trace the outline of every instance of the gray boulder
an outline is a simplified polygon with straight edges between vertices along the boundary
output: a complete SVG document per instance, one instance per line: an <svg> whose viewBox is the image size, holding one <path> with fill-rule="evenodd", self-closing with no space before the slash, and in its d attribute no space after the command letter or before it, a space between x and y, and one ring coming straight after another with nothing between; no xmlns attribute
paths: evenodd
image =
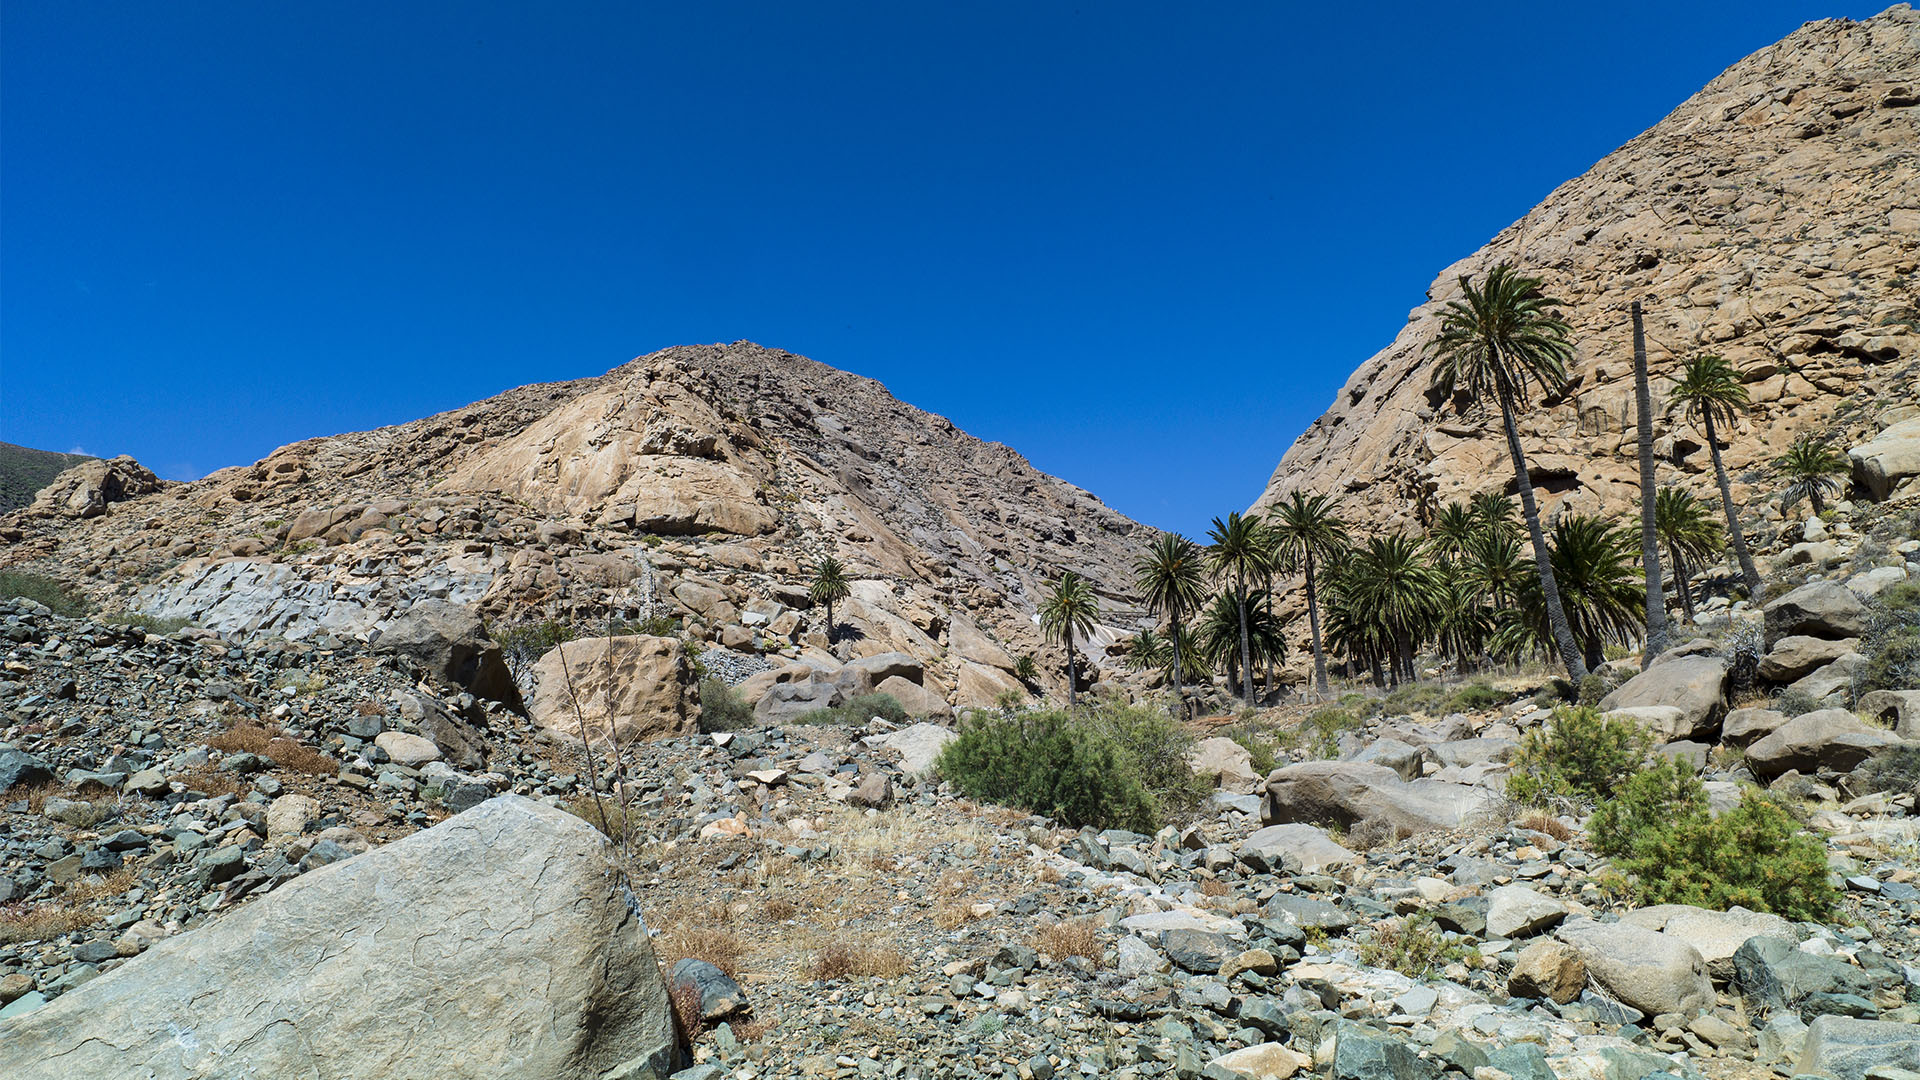
<svg viewBox="0 0 1920 1080"><path fill-rule="evenodd" d="M1804 1074L1830 1075L1843 1080L1864 1080L1869 1071L1886 1068L1920 1070L1920 1027L1909 1023L1852 1019L1823 1014L1810 1023L1795 1071Z"/></svg>
<svg viewBox="0 0 1920 1080"><path fill-rule="evenodd" d="M1814 995L1851 994L1868 997L1876 988L1876 981L1865 971L1837 957L1810 953L1800 950L1793 938L1774 935L1757 935L1742 943L1732 955L1732 987L1755 1004L1771 1009L1794 1009Z"/></svg>
<svg viewBox="0 0 1920 1080"><path fill-rule="evenodd" d="M790 724L809 713L841 704L847 699L841 689L832 682L816 679L808 679L775 684L756 703L753 710L756 724L778 726Z"/></svg>
<svg viewBox="0 0 1920 1080"><path fill-rule="evenodd" d="M1890 425L1869 441L1848 450L1853 480L1876 501L1886 501L1903 481L1920 474L1920 416Z"/></svg>
<svg viewBox="0 0 1920 1080"><path fill-rule="evenodd" d="M1619 1001L1651 1016L1668 1013L1692 1016L1714 1005L1715 996L1704 958L1690 944L1675 937L1627 923L1602 923L1585 918L1561 924L1554 937L1578 950L1592 977Z"/></svg>
<svg viewBox="0 0 1920 1080"><path fill-rule="evenodd" d="M1861 636L1868 629L1869 612L1858 596L1838 582L1823 580L1803 585L1767 603L1763 610L1767 641L1774 642L1796 635L1835 639Z"/></svg>
<svg viewBox="0 0 1920 1080"><path fill-rule="evenodd" d="M924 664L906 653L888 652L860 658L849 662L846 667L865 671L870 675L872 684L877 684L887 679L898 677L917 684L922 682L924 677Z"/></svg>
<svg viewBox="0 0 1920 1080"><path fill-rule="evenodd" d="M382 1077L416 1076L452 1080L523 1076L598 1080L665 1076L677 1061L677 1042L667 994L647 933L625 890L607 870L605 839L577 817L523 798L505 795L385 847L315 870L199 929L157 943L140 956L33 1011L0 1023L0 1074L16 1080L119 1076L212 1080L315 1075Z"/></svg>
<svg viewBox="0 0 1920 1080"><path fill-rule="evenodd" d="M1741 947L1756 937L1774 938L1792 947L1798 943L1791 923L1779 916L1736 907L1724 912L1683 905L1656 905L1624 912L1620 921L1662 932L1684 941L1695 948L1706 962L1710 977L1717 983L1727 983L1735 977L1734 957Z"/></svg>
<svg viewBox="0 0 1920 1080"><path fill-rule="evenodd" d="M1824 770L1835 772L1850 771L1878 751L1903 742L1897 735L1865 724L1852 713L1842 709L1823 709L1794 717L1775 731L1745 748L1745 761L1756 777L1769 780L1791 770L1809 773Z"/></svg>
<svg viewBox="0 0 1920 1080"><path fill-rule="evenodd" d="M1346 826L1365 819L1378 819L1410 832L1458 828L1491 809L1499 797L1489 789L1429 780L1405 781L1389 767L1367 763L1318 761L1298 763L1274 771L1267 779L1262 807L1262 824L1331 822Z"/></svg>
<svg viewBox="0 0 1920 1080"><path fill-rule="evenodd" d="M1420 776L1423 753L1420 748L1397 739L1387 738L1377 740L1346 760L1357 762L1382 765L1392 769L1402 780L1413 780Z"/></svg>
<svg viewBox="0 0 1920 1080"><path fill-rule="evenodd" d="M1760 678L1772 682L1786 683L1797 680L1853 651L1858 644L1858 638L1828 639L1799 635L1790 635L1779 639L1759 662L1757 673Z"/></svg>
<svg viewBox="0 0 1920 1080"><path fill-rule="evenodd" d="M1873 691L1862 696L1858 704L1858 712L1866 717L1892 726L1895 733L1903 739L1920 740L1920 689Z"/></svg>
<svg viewBox="0 0 1920 1080"><path fill-rule="evenodd" d="M1294 823L1268 826L1254 832L1238 848L1238 857L1255 871L1268 873L1291 872L1318 873L1330 867L1349 864L1359 860L1357 855L1331 839L1323 829L1308 824Z"/></svg>
<svg viewBox="0 0 1920 1080"><path fill-rule="evenodd" d="M470 609L442 600L424 599L379 627L378 637L372 643L377 651L402 655L413 659L436 678L470 693L520 709L522 701L499 646L486 636L484 624Z"/></svg>
<svg viewBox="0 0 1920 1080"><path fill-rule="evenodd" d="M1723 658L1713 655L1689 655L1661 662L1638 674L1602 699L1600 707L1605 711L1651 706L1669 706L1680 710L1681 717L1671 730L1663 733L1669 741L1676 739L1694 739L1710 741L1717 736L1719 723L1726 710L1727 663Z"/></svg>
<svg viewBox="0 0 1920 1080"><path fill-rule="evenodd" d="M22 751L9 749L0 751L0 793L5 793L17 787L45 783L54 779L54 773L44 760Z"/></svg>
<svg viewBox="0 0 1920 1080"><path fill-rule="evenodd" d="M1722 730L1722 741L1728 745L1744 747L1766 736L1785 724L1789 718L1782 712L1763 708L1749 707L1730 710L1723 721Z"/></svg>
<svg viewBox="0 0 1920 1080"><path fill-rule="evenodd" d="M1489 895L1489 907L1486 920L1486 929L1489 936L1497 938L1527 937L1538 934L1560 922L1568 912L1567 906L1522 885L1509 885L1494 889Z"/></svg>

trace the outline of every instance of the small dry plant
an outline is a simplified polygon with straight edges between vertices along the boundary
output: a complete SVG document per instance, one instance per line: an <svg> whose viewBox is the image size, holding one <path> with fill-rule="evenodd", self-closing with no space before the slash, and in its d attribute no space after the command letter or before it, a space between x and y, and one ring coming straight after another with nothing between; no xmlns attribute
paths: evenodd
<svg viewBox="0 0 1920 1080"><path fill-rule="evenodd" d="M1356 852L1365 852L1395 843L1405 837L1400 829L1390 822L1379 818L1365 818L1354 823L1347 833L1345 839L1345 846Z"/></svg>
<svg viewBox="0 0 1920 1080"><path fill-rule="evenodd" d="M1098 963L1102 954L1098 920L1088 917L1058 922L1041 928L1035 935L1034 948L1059 960L1075 955Z"/></svg>
<svg viewBox="0 0 1920 1080"><path fill-rule="evenodd" d="M897 950L890 947L835 942L818 951L815 956L812 971L813 979L825 981L834 981L860 977L897 978L906 974L910 969L907 959Z"/></svg>
<svg viewBox="0 0 1920 1080"><path fill-rule="evenodd" d="M1220 897L1230 895L1233 891L1231 887L1214 878L1202 878L1199 882L1199 890L1202 895L1208 897Z"/></svg>
<svg viewBox="0 0 1920 1080"><path fill-rule="evenodd" d="M690 1044L703 1032L704 1024L701 992L695 984L690 981L679 984L670 984L669 996L676 1020L686 1041Z"/></svg>
<svg viewBox="0 0 1920 1080"><path fill-rule="evenodd" d="M1544 812L1535 811L1515 823L1522 829L1542 833L1564 843L1570 840L1573 834L1571 829L1558 819Z"/></svg>
<svg viewBox="0 0 1920 1080"><path fill-rule="evenodd" d="M933 919L936 926L943 930L954 930L976 920L972 908L972 904L963 898L945 900L934 910Z"/></svg>
<svg viewBox="0 0 1920 1080"><path fill-rule="evenodd" d="M290 770L315 775L337 775L340 769L340 763L309 746L287 736L278 728L261 725L249 720L242 720L226 731L209 739L206 746L228 753L243 752L256 754Z"/></svg>

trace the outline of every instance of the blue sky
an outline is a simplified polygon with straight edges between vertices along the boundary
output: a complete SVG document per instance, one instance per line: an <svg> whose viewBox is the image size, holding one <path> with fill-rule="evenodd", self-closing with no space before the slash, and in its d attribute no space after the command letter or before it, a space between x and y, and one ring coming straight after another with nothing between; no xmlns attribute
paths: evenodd
<svg viewBox="0 0 1920 1080"><path fill-rule="evenodd" d="M1359 362L1389 341L1436 273L1661 116L1726 66L1813 18L1872 15L1882 3L1198 5L1112 3L274 4L10 1L0 11L0 441L128 454L177 479L252 460L291 440L409 420L526 383L590 375L670 344L753 339L881 380L899 397L1017 450L1139 520L1199 535L1210 517L1249 504L1282 454Z"/></svg>

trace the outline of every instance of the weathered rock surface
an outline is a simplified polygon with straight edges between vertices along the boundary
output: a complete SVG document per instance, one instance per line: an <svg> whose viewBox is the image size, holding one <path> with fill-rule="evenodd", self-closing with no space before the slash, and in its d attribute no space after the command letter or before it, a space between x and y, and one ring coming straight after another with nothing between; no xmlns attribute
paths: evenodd
<svg viewBox="0 0 1920 1080"><path fill-rule="evenodd" d="M123 455L110 460L89 460L68 469L37 493L31 507L32 512L84 519L95 518L107 513L109 505L161 490L166 485L156 475L129 456Z"/></svg>
<svg viewBox="0 0 1920 1080"><path fill-rule="evenodd" d="M1257 870L1276 873L1284 867L1288 872L1319 873L1333 867L1350 864L1358 860L1357 855L1331 839L1324 831L1312 825L1295 823L1266 826L1254 832L1239 846L1239 857Z"/></svg>
<svg viewBox="0 0 1920 1080"><path fill-rule="evenodd" d="M1792 769L1807 772L1820 770L1849 771L1880 749L1901 744L1901 739L1893 733L1867 725L1845 709L1823 709L1794 717L1772 733L1748 746L1745 759L1758 777L1771 778Z"/></svg>
<svg viewBox="0 0 1920 1080"><path fill-rule="evenodd" d="M610 731L619 741L668 737L691 731L697 716L697 700L689 686L691 678L682 643L676 638L630 635L610 638L579 639L559 646L543 655L536 666L538 686L528 707L531 718L556 734L578 741L583 720L589 738L599 739Z"/></svg>
<svg viewBox="0 0 1920 1080"><path fill-rule="evenodd" d="M1283 767L1267 777L1261 816L1264 824L1331 822L1346 825L1373 818L1407 831L1457 828L1491 806L1498 798L1490 789L1430 780L1404 781L1395 771L1384 766L1363 763L1311 761Z"/></svg>
<svg viewBox="0 0 1920 1080"><path fill-rule="evenodd" d="M1822 1015L1809 1024L1803 1049L1796 1066L1799 1073L1830 1074L1843 1080L1864 1080L1870 1071L1886 1068L1920 1071L1920 1029L1916 1025Z"/></svg>
<svg viewBox="0 0 1920 1080"><path fill-rule="evenodd" d="M1887 500L1897 488L1920 473L1920 416L1890 425L1866 442L1848 449L1848 455L1854 481L1876 500Z"/></svg>
<svg viewBox="0 0 1920 1080"><path fill-rule="evenodd" d="M1258 789L1261 779L1251 768L1251 752L1231 739L1223 737L1211 737L1197 741L1190 755L1190 762L1196 774L1210 779L1221 789L1240 794L1250 793Z"/></svg>
<svg viewBox="0 0 1920 1080"><path fill-rule="evenodd" d="M1554 937L1578 950L1593 978L1618 1000L1651 1016L1668 1013L1690 1016L1712 1006L1715 997L1704 959L1691 945L1675 937L1627 923L1602 923L1585 918L1562 924Z"/></svg>
<svg viewBox="0 0 1920 1080"><path fill-rule="evenodd" d="M1776 640L1766 655L1760 661L1757 672L1760 678L1774 682L1793 682L1854 651L1859 642L1858 638L1826 639L1796 635L1790 635Z"/></svg>
<svg viewBox="0 0 1920 1080"><path fill-rule="evenodd" d="M1808 583L1768 602L1763 609L1768 640L1776 642L1791 636L1807 636L1831 639L1856 638L1868 630L1870 613L1858 596L1838 582L1822 580Z"/></svg>
<svg viewBox="0 0 1920 1080"><path fill-rule="evenodd" d="M97 1076L225 1078L312 1075L318 1062L333 1076L496 1077L506 1075L592 1078L666 1075L676 1048L666 991L646 931L606 866L603 837L576 817L522 798L506 795L376 851L317 870L201 929L159 942L136 959L0 1027L0 1073L25 1080Z"/></svg>
<svg viewBox="0 0 1920 1080"><path fill-rule="evenodd" d="M1681 656L1655 664L1626 682L1602 699L1600 707L1607 711L1651 707L1667 707L1679 710L1679 715L1668 729L1660 732L1668 740L1713 737L1726 708L1727 663L1722 657L1708 655Z"/></svg>
<svg viewBox="0 0 1920 1080"><path fill-rule="evenodd" d="M482 697L515 705L521 700L499 646L486 636L485 626L470 609L445 601L424 599L383 626L375 646L378 650L408 656L426 668L432 675L452 685Z"/></svg>
<svg viewBox="0 0 1920 1080"><path fill-rule="evenodd" d="M1509 977L1509 992L1516 996L1546 998L1563 1005L1577 998L1589 981L1586 965L1578 950L1564 943L1544 938L1529 944L1517 957Z"/></svg>
<svg viewBox="0 0 1920 1080"><path fill-rule="evenodd" d="M1903 739L1920 740L1920 689L1894 691L1890 690L1874 691L1863 695L1858 703L1858 712L1862 715L1892 726L1895 733Z"/></svg>

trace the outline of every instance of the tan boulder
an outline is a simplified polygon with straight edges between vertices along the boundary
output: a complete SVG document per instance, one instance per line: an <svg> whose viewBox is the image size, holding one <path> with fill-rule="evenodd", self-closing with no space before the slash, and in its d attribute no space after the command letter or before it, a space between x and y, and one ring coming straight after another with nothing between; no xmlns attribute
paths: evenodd
<svg viewBox="0 0 1920 1080"><path fill-rule="evenodd" d="M679 639L634 634L620 637L575 639L547 652L535 665L538 686L528 707L534 721L568 739L579 739L583 720L589 737L603 738L609 730L622 742L687 734L694 729L698 708L691 686L691 672Z"/></svg>
<svg viewBox="0 0 1920 1080"><path fill-rule="evenodd" d="M956 703L959 708L990 707L1001 694L1012 691L1024 696L1028 693L1027 688L1011 675L1000 669L975 662L963 662L959 668L956 683Z"/></svg>
<svg viewBox="0 0 1920 1080"><path fill-rule="evenodd" d="M946 700L920 684L899 676L890 676L881 680L874 688L875 692L891 695L911 716L922 717L943 718L951 715L951 708Z"/></svg>
<svg viewBox="0 0 1920 1080"><path fill-rule="evenodd" d="M105 514L109 504L161 490L165 483L130 456L123 455L114 459L85 461L62 472L36 494L30 510L34 513L87 519Z"/></svg>
<svg viewBox="0 0 1920 1080"><path fill-rule="evenodd" d="M1015 659L996 642L970 617L956 612L949 627L949 647L952 654L963 660L1011 672L1015 666Z"/></svg>
<svg viewBox="0 0 1920 1080"><path fill-rule="evenodd" d="M1510 993L1517 997L1550 999L1559 1004L1565 1004L1577 998L1586 986L1588 979L1587 967L1578 950L1562 942L1542 938L1530 944L1516 958L1508 983Z"/></svg>
<svg viewBox="0 0 1920 1080"><path fill-rule="evenodd" d="M1196 774L1206 778L1219 788L1238 794L1253 793L1258 787L1262 779L1252 769L1250 752L1238 743L1226 737L1211 737L1197 741L1189 755L1190 764Z"/></svg>

